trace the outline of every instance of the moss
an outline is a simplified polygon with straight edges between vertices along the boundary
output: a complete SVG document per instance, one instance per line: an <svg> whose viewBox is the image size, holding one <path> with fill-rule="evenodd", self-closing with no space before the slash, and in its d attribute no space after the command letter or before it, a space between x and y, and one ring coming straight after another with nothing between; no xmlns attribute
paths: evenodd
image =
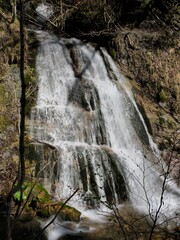
<svg viewBox="0 0 180 240"><path fill-rule="evenodd" d="M47 210L49 209L44 208L46 209L41 209L36 212L37 216L38 216L42 218L48 218L50 215L49 211Z"/></svg>
<svg viewBox="0 0 180 240"><path fill-rule="evenodd" d="M167 121L163 118L165 117L160 116L159 119L159 123L162 127L165 123Z"/></svg>
<svg viewBox="0 0 180 240"><path fill-rule="evenodd" d="M173 102L171 106L171 111L176 114L178 114L179 110L179 104L177 102Z"/></svg>
<svg viewBox="0 0 180 240"><path fill-rule="evenodd" d="M167 99L167 97L165 91L162 89L161 88L160 92L157 93L157 101L163 103L165 103Z"/></svg>
<svg viewBox="0 0 180 240"><path fill-rule="evenodd" d="M21 190L17 191L14 195L15 202L16 201L20 201L21 197L21 192L22 190L22 194L23 198L21 199L25 202L28 198L28 203L31 205L32 200L33 202L35 201L40 204L46 202L50 200L50 196L46 189L41 185L36 183L30 182L24 182L22 186Z"/></svg>
<svg viewBox="0 0 180 240"><path fill-rule="evenodd" d="M80 212L76 209L72 207L66 206L64 207L66 208L61 209L63 210L59 212L61 213L59 214L61 218L65 221L73 221L78 222L80 220L81 212Z"/></svg>
<svg viewBox="0 0 180 240"><path fill-rule="evenodd" d="M109 49L109 53L114 60L115 60L117 56L116 52L114 48L110 47Z"/></svg>
<svg viewBox="0 0 180 240"><path fill-rule="evenodd" d="M63 204L64 203L58 202L54 202L51 200L48 201L44 203L38 205L36 213L37 213L37 216L45 218L49 217L52 215L56 214L59 210ZM60 210L59 215L59 216L62 220L67 221L73 221L77 222L80 221L81 212L80 212L76 209L70 206L66 205Z"/></svg>
<svg viewBox="0 0 180 240"><path fill-rule="evenodd" d="M169 122L168 120L167 125L169 129L173 129L175 125L174 122L170 121Z"/></svg>
<svg viewBox="0 0 180 240"><path fill-rule="evenodd" d="M52 201L50 196L47 190L40 184L35 183L31 182L24 182L23 186L22 187L22 193L23 195L22 200L25 204L27 200L27 202L25 212L25 216L27 212L31 212L31 215L33 215L32 209L33 209L36 215L43 218L46 218L52 215L58 213L59 209L63 204L62 202L56 202ZM77 210L74 208L67 205L65 205L60 212L59 215L64 221L79 221L81 213ZM20 201L21 197L21 191L17 191L14 195L14 199L17 204Z"/></svg>

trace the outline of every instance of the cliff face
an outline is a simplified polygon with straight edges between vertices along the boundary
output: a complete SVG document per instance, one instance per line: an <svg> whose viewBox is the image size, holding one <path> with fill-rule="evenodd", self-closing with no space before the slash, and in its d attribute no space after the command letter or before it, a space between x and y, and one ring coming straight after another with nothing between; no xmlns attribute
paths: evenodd
<svg viewBox="0 0 180 240"><path fill-rule="evenodd" d="M20 35L19 26L19 22L17 18L11 23L10 21L11 17L11 13L6 8L2 9L0 4L0 72L0 132L0 195L6 194L11 187L15 177L17 173L17 166L19 159L19 133L20 111L20 103L21 87L19 66L20 58L20 46L19 41ZM27 31L25 31L25 36L26 40L25 49L26 60L25 67L25 74L27 89L27 104L26 108L27 116L33 103L35 96L36 81L35 76L35 71L33 67L33 61L31 61L31 55L28 51L28 45L30 41L27 36Z"/></svg>
<svg viewBox="0 0 180 240"><path fill-rule="evenodd" d="M162 153L162 157L165 161L169 160L170 152L174 151L172 155L171 163L173 167L172 175L179 183L180 167L179 155L180 151L179 112L180 77L179 73L180 59L179 53L180 41L178 33L173 31L169 27L156 29L149 26L150 22L143 22L141 26L132 29L125 27L120 32L114 40L114 55L119 65L121 71L130 81L134 87L134 92L136 100L143 115L150 132ZM109 49L113 52L112 48Z"/></svg>
<svg viewBox="0 0 180 240"><path fill-rule="evenodd" d="M124 28L117 36L114 41L117 49L116 54L116 58L120 67L121 72L128 78L129 78L135 90L135 94L137 101L144 109L149 120L148 126L150 132L154 137L155 140L159 145L162 150L168 147L169 136L178 128L179 120L179 82L180 78L178 66L179 66L179 50L180 44L178 36L176 33L173 34L170 29L153 30L143 27L137 29L137 28L132 29Z"/></svg>
<svg viewBox="0 0 180 240"><path fill-rule="evenodd" d="M19 24L17 20L14 23L10 24L4 19L2 17L0 20L0 63L1 61L0 70L0 113L0 156L1 160L0 165L0 183L0 192L3 193L10 187L13 181L14 174L16 174L18 157L18 133L19 111L19 98L20 90L19 71L17 65L19 61ZM4 16L9 17L8 13L4 12Z"/></svg>

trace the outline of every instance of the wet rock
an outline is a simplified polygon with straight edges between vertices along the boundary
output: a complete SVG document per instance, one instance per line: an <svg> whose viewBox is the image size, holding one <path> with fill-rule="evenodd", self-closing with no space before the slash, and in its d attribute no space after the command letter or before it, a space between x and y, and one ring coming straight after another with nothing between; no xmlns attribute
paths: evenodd
<svg viewBox="0 0 180 240"><path fill-rule="evenodd" d="M74 85L74 86L69 95L70 97L70 101L74 101L81 105L86 111L94 111L100 103L99 102L99 97L96 89L92 82L91 82L84 78L79 78Z"/></svg>
<svg viewBox="0 0 180 240"><path fill-rule="evenodd" d="M24 239L28 240L32 240L40 233L41 229L41 223L37 219L33 219L33 220L26 222L22 222L18 221L15 225L12 235L13 236L13 240L22 240ZM47 238L45 234L42 234L39 239L42 240L47 240Z"/></svg>
<svg viewBox="0 0 180 240"><path fill-rule="evenodd" d="M58 212L62 205L62 204L63 203L50 201L43 204L40 204L38 205L37 214L39 217L44 218L50 217L52 215L56 214ZM80 221L81 212L80 212L76 209L67 205L60 210L60 211L58 215L58 218L64 221L71 221L76 222Z"/></svg>

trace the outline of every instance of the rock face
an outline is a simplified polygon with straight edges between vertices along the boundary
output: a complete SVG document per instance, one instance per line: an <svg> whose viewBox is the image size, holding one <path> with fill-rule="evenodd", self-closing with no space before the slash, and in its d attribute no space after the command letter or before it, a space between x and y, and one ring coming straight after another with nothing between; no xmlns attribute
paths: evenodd
<svg viewBox="0 0 180 240"><path fill-rule="evenodd" d="M135 90L135 94L137 95L137 100L144 109L151 123L151 127L152 133L157 142L160 144L163 138L169 137L170 133L178 128L179 110L178 104L179 100L179 74L176 66L179 65L179 36L176 31L172 33L169 29L152 29L152 27L148 25L148 22L143 22L139 29L130 30L125 28L123 32L118 35L114 40L115 46L117 53L116 58L123 74L129 78ZM172 38L172 34L175 36Z"/></svg>
<svg viewBox="0 0 180 240"><path fill-rule="evenodd" d="M76 81L69 95L70 101L71 102L79 104L80 107L84 108L86 112L94 111L96 112L94 118L100 119L97 123L95 132L96 132L96 139L98 144L101 145L107 145L108 141L106 138L106 132L104 120L102 114L100 107L100 103L99 96L97 90L93 84L93 83L89 81L86 79L79 77ZM89 113L89 117L91 117L90 115Z"/></svg>
<svg viewBox="0 0 180 240"><path fill-rule="evenodd" d="M7 9L7 5L4 1L0 3L0 27L1 31L0 38L0 60L1 64L0 69L1 74L0 77L0 113L1 111L0 120L0 159L1 157L0 170L1 173L0 178L0 190L1 194L6 195L10 189L14 180L16 176L17 172L19 157L18 149L19 147L19 140L20 100L21 94L20 77L19 68L20 56L19 52L20 46L20 39L19 23L17 18L11 25L8 21L11 17ZM28 58L28 64L25 64L25 75L27 87L27 103L26 107L27 115L32 105L32 100L36 96L28 93L32 92L33 80L35 85L35 74L33 66L33 61L30 56L26 54L28 52L27 41L29 44L29 40L27 36L27 31L25 31L25 56L26 62ZM33 93L36 92L34 87Z"/></svg>
<svg viewBox="0 0 180 240"><path fill-rule="evenodd" d="M72 95L70 92L70 100L74 101L78 103L87 111L93 111L99 107L95 107L97 106L100 104L99 101L99 97L96 89L93 85L93 83L91 83L87 80L82 78L76 81L73 88L72 89Z"/></svg>
<svg viewBox="0 0 180 240"><path fill-rule="evenodd" d="M173 150L173 154L171 160L172 164L177 171L171 175L179 182L179 178L177 174L180 170L179 165L179 161L175 161L180 158L179 153L179 119L180 115L179 102L179 82L180 78L177 66L180 64L179 59L179 49L180 39L177 31L171 31L168 27L164 29L160 28L156 29L154 25L152 26L149 21L144 21L138 28L130 29L126 28L114 38L114 44L113 46L116 51L115 57L123 74L130 80L134 89L135 96L141 112L146 122L148 128L159 148L162 152L162 158L167 162L169 158L167 153Z"/></svg>
<svg viewBox="0 0 180 240"><path fill-rule="evenodd" d="M0 60L1 64L0 69L0 113L0 156L1 160L0 167L0 194L6 194L9 190L12 184L17 169L18 149L18 135L19 101L20 93L19 70L17 65L19 62L19 24L17 19L13 24L9 24L1 15L0 20L0 27L1 31L0 38ZM5 17L9 18L11 15L4 11L4 13L0 7L0 11Z"/></svg>
<svg viewBox="0 0 180 240"><path fill-rule="evenodd" d="M102 149L94 148L93 150L90 148L84 148L84 146L75 147L70 145L67 152L63 147L60 151L56 149L52 149L45 144L35 144L31 143L29 146L30 151L28 155L32 165L36 166L35 173L39 176L39 180L44 184L53 196L57 197L61 197L66 188L68 189L71 182L74 187L82 184L82 188L79 193L82 200L90 207L95 206L100 199L98 185L95 174L97 174L102 178L98 172L98 170L106 173L106 181L103 182L102 189L104 189L104 193L106 198L109 203L113 203L116 197L118 202L122 202L128 199L127 188L124 181L122 167L121 170L117 164L118 157L111 149L104 146ZM71 170L73 174L77 174L72 180L75 182L69 181L66 186L61 185L63 178L59 173L62 173L61 166L62 162L66 161L67 157L70 161L72 160L74 165L79 166L76 172ZM56 209L57 209L58 205L54 204L55 209L53 209L53 203L51 209L47 204L47 209L40 207L39 216L53 214ZM45 161L47 164L45 171L39 171L43 168ZM79 214L75 214L75 218L78 219ZM74 215L69 214L72 219ZM41 208L45 210L43 214ZM62 211L62 215L67 214ZM97 169L95 173L95 165ZM57 192L61 192L60 196ZM58 165L61 168L57 169ZM91 191L87 190L91 188ZM113 178L112 176L117 176Z"/></svg>

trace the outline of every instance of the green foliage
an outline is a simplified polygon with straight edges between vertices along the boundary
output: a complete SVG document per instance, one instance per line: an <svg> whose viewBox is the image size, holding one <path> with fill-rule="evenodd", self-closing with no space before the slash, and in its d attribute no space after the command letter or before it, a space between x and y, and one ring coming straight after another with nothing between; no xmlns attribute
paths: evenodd
<svg viewBox="0 0 180 240"><path fill-rule="evenodd" d="M40 184L35 183L31 182L24 182L22 186L21 190L19 190L13 195L15 202L19 202L22 198L22 201L24 204L27 200L27 208L28 210L30 206L36 212L37 216L44 218L46 218L56 213L63 204L63 203L59 202L55 202L51 200L50 196L47 190ZM72 207L65 205L67 206L64 206L59 215L65 220L68 221L79 221L81 213L79 211Z"/></svg>
<svg viewBox="0 0 180 240"><path fill-rule="evenodd" d="M43 203L50 200L50 196L47 190L40 184L35 183L31 182L24 182L22 186L21 190L17 191L14 195L14 199L17 201L20 201L21 199L21 194L22 196L22 201L25 201L28 197L28 201L29 205L34 200L40 203Z"/></svg>
<svg viewBox="0 0 180 240"><path fill-rule="evenodd" d="M27 197L24 193L25 192L21 193L21 191L17 191L14 195L13 198L14 196L15 201L19 201L17 202L21 201L21 198L23 202L25 199L26 201Z"/></svg>
<svg viewBox="0 0 180 240"><path fill-rule="evenodd" d="M159 100L159 102L165 103L163 102L165 102L167 98L165 93L163 89L158 93L159 98L158 96Z"/></svg>

